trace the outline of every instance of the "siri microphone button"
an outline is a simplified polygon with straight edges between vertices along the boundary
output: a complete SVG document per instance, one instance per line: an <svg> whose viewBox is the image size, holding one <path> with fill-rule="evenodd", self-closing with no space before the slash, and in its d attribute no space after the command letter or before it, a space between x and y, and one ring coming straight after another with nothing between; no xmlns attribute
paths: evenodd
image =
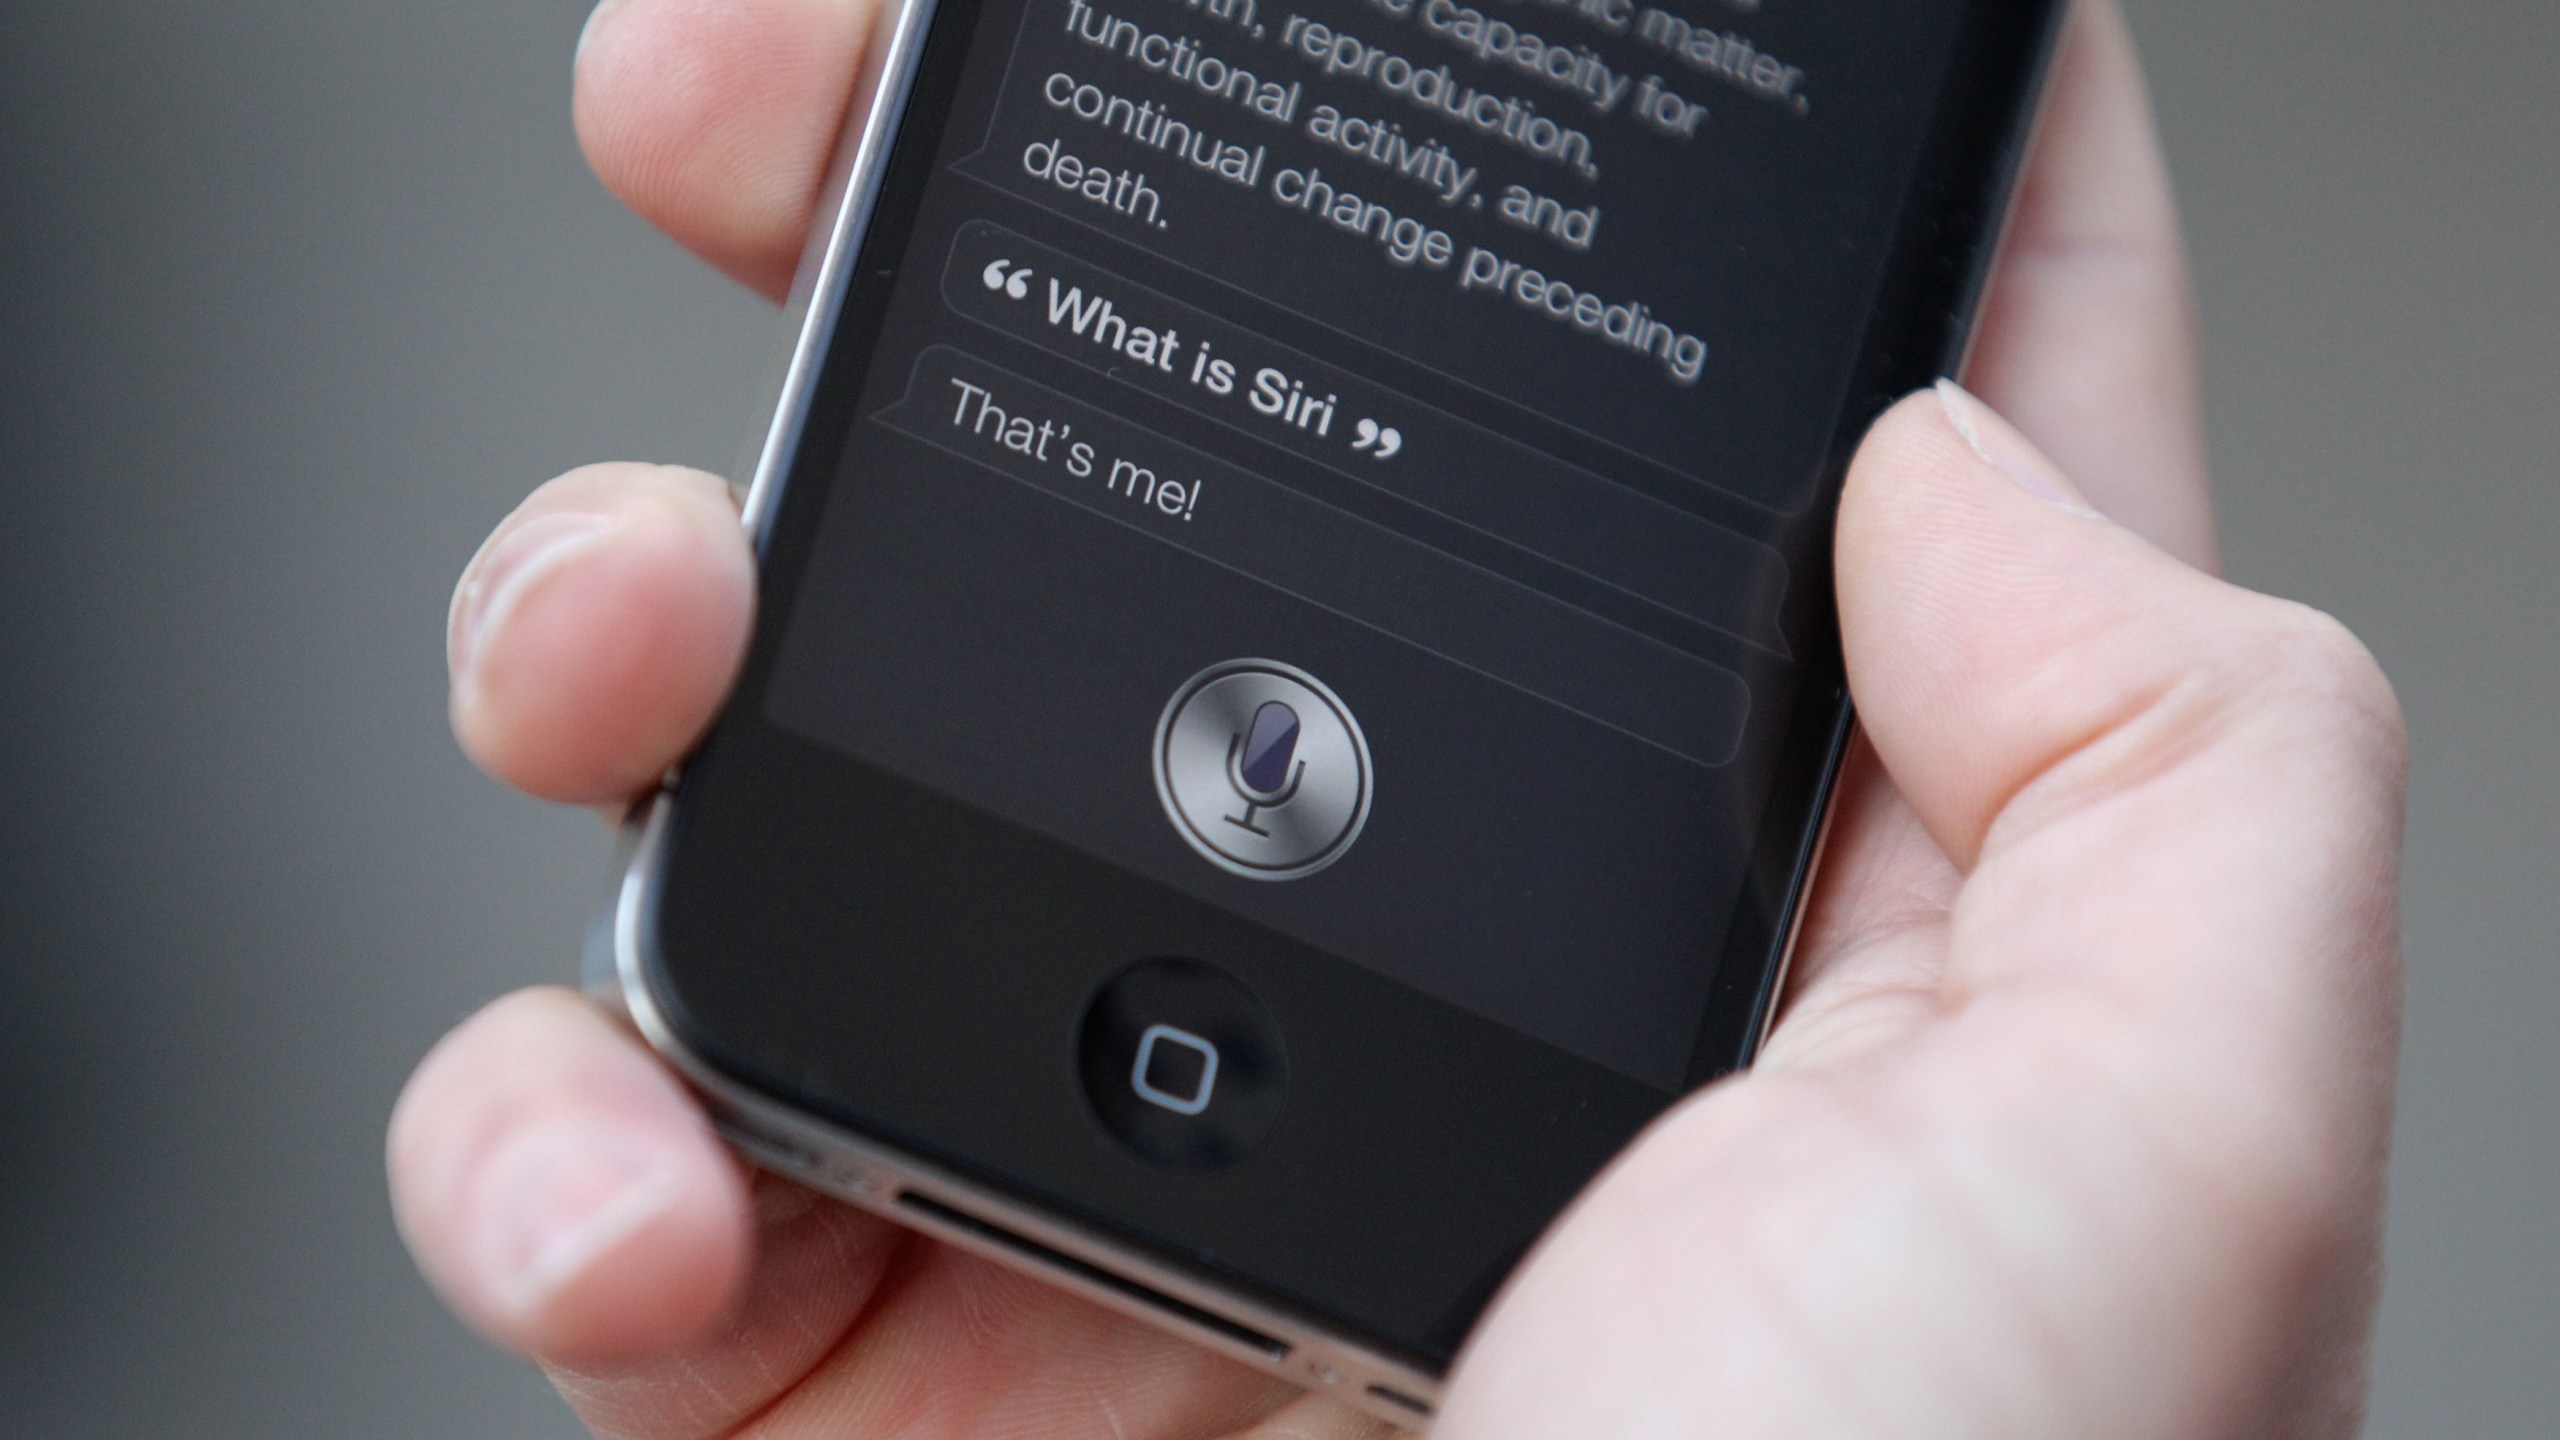
<svg viewBox="0 0 2560 1440"><path fill-rule="evenodd" d="M1337 862L1358 838L1369 812L1374 776L1366 739L1346 704L1329 687L1304 670L1272 660L1242 659L1211 666L1179 686L1159 717L1154 744L1154 775L1160 803L1177 833L1201 858L1232 874L1263 881L1288 881L1312 875Z"/></svg>

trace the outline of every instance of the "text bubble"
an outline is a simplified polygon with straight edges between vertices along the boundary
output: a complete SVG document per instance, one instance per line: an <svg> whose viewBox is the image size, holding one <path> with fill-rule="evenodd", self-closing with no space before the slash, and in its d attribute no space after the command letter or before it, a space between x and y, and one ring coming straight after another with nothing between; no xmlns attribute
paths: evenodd
<svg viewBox="0 0 2560 1440"><path fill-rule="evenodd" d="M1608 621L1293 489L1161 436L950 347L937 344L918 357L905 396L873 417L910 437L1489 677L1702 766L1722 766L1734 756L1750 701L1745 681L1728 669Z"/></svg>
<svg viewBox="0 0 2560 1440"><path fill-rule="evenodd" d="M962 227L945 267L942 294L955 312L1266 442L1642 603L1786 657L1780 622L1789 577L1777 551L1666 501L1546 454L985 220ZM1493 564L1535 584L1556 579L1494 559Z"/></svg>

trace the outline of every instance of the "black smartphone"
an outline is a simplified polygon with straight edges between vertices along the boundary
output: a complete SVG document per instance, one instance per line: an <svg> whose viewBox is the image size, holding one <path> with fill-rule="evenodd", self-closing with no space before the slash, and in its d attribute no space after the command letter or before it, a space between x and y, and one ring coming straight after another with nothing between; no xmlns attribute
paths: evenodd
<svg viewBox="0 0 2560 1440"><path fill-rule="evenodd" d="M2058 0L909 0L884 18L802 280L790 366L746 510L762 558L760 619L735 697L638 830L597 978L759 1162L1400 1422L1421 1422L1460 1343L1529 1245L1611 1156L1681 1095L1748 1062L1779 988L1850 719L1828 571L1835 498L1850 448L1892 398L1958 369L2057 23Z"/></svg>

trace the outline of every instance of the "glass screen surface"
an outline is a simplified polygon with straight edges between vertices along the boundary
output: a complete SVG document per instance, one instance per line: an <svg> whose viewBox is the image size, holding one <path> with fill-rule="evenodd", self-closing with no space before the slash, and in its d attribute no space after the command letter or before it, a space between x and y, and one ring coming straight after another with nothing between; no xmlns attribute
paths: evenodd
<svg viewBox="0 0 2560 1440"><path fill-rule="evenodd" d="M1831 447L1962 7L1795 0L951 0L935 43L966 46L947 92L916 95L903 144L933 146L928 182L907 207L855 411L761 703L772 723L1663 1092L1681 1087L1809 657L1822 651Z"/></svg>

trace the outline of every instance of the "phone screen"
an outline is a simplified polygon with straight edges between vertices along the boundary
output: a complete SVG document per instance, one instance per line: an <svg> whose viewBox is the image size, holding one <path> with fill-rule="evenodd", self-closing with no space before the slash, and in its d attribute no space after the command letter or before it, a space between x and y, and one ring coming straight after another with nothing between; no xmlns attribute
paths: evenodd
<svg viewBox="0 0 2560 1440"><path fill-rule="evenodd" d="M1848 716L1828 553L1845 456L1892 399L1956 367L2058 4L2016 0L939 0L889 71L895 126L851 195L760 504L761 614L739 686L639 859L628 958L680 1059L946 1181L923 1200L994 1227L1069 1225L1105 1272L1253 1302L1244 1324L1344 1336L1426 1378L1445 1365L1523 1251L1603 1164L1682 1094L1747 1060L1770 997ZM912 1176L866 1191L900 1215Z"/></svg>
<svg viewBox="0 0 2560 1440"><path fill-rule="evenodd" d="M1808 661L1829 651L1828 528L1839 434L1963 6L1765 0L946 0L899 143L923 183L884 201L863 259L865 357L831 373L856 399L760 703L781 729L1255 922L1654 1090L1679 1090L1759 846L1779 752L1838 700L1804 693Z"/></svg>

